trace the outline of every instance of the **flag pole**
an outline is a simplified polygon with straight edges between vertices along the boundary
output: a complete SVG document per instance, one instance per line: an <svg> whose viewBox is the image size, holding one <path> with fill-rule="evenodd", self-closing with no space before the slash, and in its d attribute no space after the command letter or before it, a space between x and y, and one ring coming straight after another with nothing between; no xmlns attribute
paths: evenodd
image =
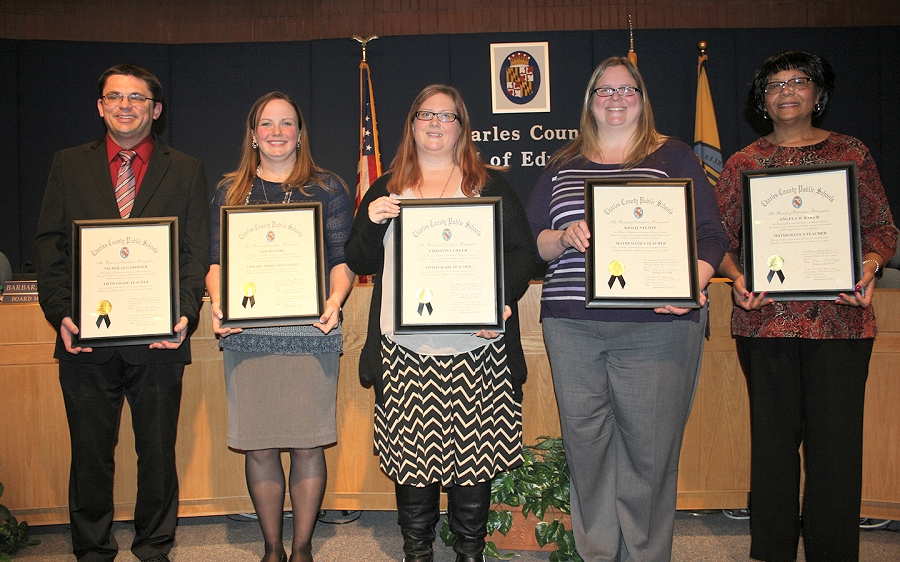
<svg viewBox="0 0 900 562"><path fill-rule="evenodd" d="M631 16L629 13L628 17L629 35L629 50L627 55L629 59L637 68L637 55L634 49L634 42L632 22Z"/></svg>

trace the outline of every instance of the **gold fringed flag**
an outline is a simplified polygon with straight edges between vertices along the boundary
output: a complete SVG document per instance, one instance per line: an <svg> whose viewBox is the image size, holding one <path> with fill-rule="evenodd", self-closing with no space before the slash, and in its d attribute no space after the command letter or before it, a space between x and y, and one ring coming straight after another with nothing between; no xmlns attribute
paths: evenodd
<svg viewBox="0 0 900 562"><path fill-rule="evenodd" d="M356 204L357 211L364 195L370 186L382 173L376 118L375 105L369 67L365 59L360 64L360 146L357 179Z"/></svg>
<svg viewBox="0 0 900 562"><path fill-rule="evenodd" d="M717 181L723 168L721 148L713 102L710 91L705 62L707 61L706 49L707 45L705 41L701 41L698 46L701 52L698 61L698 81L696 103L695 129L693 149L700 160L709 181L714 185Z"/></svg>

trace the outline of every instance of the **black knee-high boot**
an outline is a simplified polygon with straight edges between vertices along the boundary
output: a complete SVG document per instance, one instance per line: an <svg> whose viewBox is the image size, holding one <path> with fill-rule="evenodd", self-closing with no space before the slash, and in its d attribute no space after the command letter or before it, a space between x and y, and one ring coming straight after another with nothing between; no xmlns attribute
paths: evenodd
<svg viewBox="0 0 900 562"><path fill-rule="evenodd" d="M472 486L464 486L454 485L448 489L448 516L450 529L455 535L453 549L457 553L456 562L484 562L483 553L487 531L487 522L490 506L491 481L485 481Z"/></svg>
<svg viewBox="0 0 900 562"><path fill-rule="evenodd" d="M419 487L395 484L395 492L398 511L398 521L404 541L404 562L433 562L433 543L435 539L435 526L438 520L440 512L439 500L440 488L440 483L434 483L424 487Z"/></svg>

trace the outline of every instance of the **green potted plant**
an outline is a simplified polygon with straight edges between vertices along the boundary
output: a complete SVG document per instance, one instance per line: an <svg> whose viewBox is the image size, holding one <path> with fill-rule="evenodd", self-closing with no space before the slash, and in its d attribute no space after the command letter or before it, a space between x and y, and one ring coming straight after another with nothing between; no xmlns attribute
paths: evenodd
<svg viewBox="0 0 900 562"><path fill-rule="evenodd" d="M540 436L534 445L525 445L523 453L523 463L515 469L498 474L492 482L492 503L496 506L489 515L488 524L489 538L494 538L497 531L505 537L516 524L523 524L531 514L539 521L534 528L534 536L539 547L554 543L557 549L549 556L550 562L582 562L576 551L572 530L565 527L570 513L569 492L569 472L564 452L562 439ZM494 541L490 539L485 546L484 556L506 560L516 557L515 553L501 553ZM445 517L440 533L441 538L448 546L452 544L453 534Z"/></svg>
<svg viewBox="0 0 900 562"><path fill-rule="evenodd" d="M19 523L6 506L0 504L0 562L7 562L11 560L10 554L14 554L22 547L39 544L39 541L29 540L28 533L28 526L27 522ZM3 483L0 483L0 496L2 496L4 491Z"/></svg>

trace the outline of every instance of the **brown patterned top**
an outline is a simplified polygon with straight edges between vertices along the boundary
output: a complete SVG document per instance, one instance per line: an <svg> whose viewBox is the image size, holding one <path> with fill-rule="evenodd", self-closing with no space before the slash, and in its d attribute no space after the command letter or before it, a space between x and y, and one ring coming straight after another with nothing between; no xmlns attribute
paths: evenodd
<svg viewBox="0 0 900 562"><path fill-rule="evenodd" d="M867 148L857 138L832 132L827 139L817 144L801 147L787 147L774 145L762 138L732 156L727 162L715 189L726 232L729 238L729 251L741 257L742 223L741 171L745 170L852 161L856 161L857 167L862 253L877 252L887 262L896 250L898 232L894 224L877 168ZM735 306L732 317L732 333L739 336L754 337L794 337L816 339L853 339L874 337L877 331L873 307L861 308L837 304L832 301L794 301L774 303L750 312Z"/></svg>

